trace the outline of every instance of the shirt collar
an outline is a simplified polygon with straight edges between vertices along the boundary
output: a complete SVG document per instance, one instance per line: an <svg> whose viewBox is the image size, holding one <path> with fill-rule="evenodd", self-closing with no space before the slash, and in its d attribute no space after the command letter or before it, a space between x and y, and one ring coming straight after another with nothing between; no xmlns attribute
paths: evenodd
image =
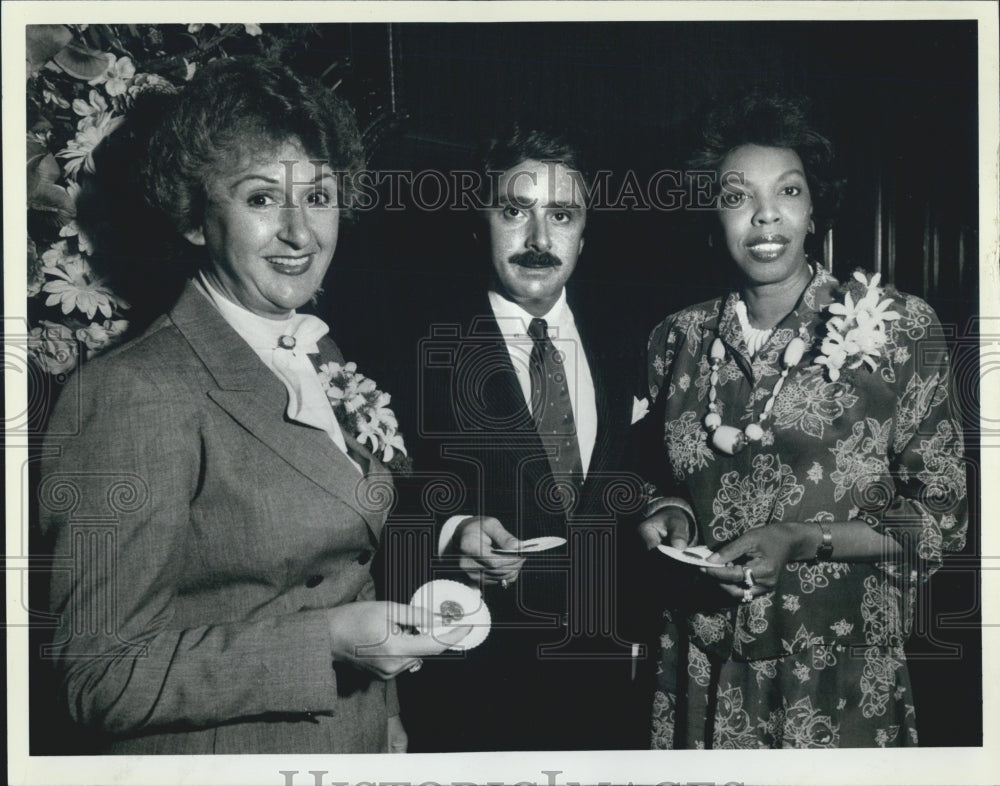
<svg viewBox="0 0 1000 786"><path fill-rule="evenodd" d="M257 350L273 349L277 347L279 336L294 334L300 323L307 319L313 319L308 315L302 315L294 311L285 319L273 320L254 313L222 294L200 270L195 281L196 285L215 307L228 324L252 347Z"/></svg>
<svg viewBox="0 0 1000 786"><path fill-rule="evenodd" d="M492 288L488 293L489 301L501 333L506 337L522 337L527 335L527 328L534 316L516 303L504 297ZM558 335L573 324L573 318L566 299L566 292L564 287L554 305L542 318L546 321L551 333L554 327Z"/></svg>
<svg viewBox="0 0 1000 786"><path fill-rule="evenodd" d="M775 326L774 331L788 327L797 333L800 327L808 326L816 314L832 302L838 282L821 264L812 261L813 271L812 278L803 292L795 308ZM752 356L748 349L735 307L740 298L739 292L733 291L723 301L717 329L718 334L728 345L748 358Z"/></svg>

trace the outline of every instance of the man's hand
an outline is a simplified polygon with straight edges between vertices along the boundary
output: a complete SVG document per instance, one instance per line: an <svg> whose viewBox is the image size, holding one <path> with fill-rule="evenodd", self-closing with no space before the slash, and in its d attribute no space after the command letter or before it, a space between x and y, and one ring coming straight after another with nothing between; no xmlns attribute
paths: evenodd
<svg viewBox="0 0 1000 786"><path fill-rule="evenodd" d="M493 548L516 549L521 542L507 531L497 519L490 517L471 517L459 525L452 539L454 550L461 555L459 565L472 579L485 585L493 585L503 582L512 583L516 580L525 561L524 557L494 554Z"/></svg>
<svg viewBox="0 0 1000 786"><path fill-rule="evenodd" d="M442 630L439 624L435 629L433 616L429 610L385 601L362 601L343 605L328 610L333 659L346 661L383 679L390 679L406 669L419 668L420 658L439 654L468 635L472 627L458 625ZM417 632L418 627L426 632Z"/></svg>
<svg viewBox="0 0 1000 786"><path fill-rule="evenodd" d="M643 521L638 526L639 536L649 550L655 548L665 541L672 547L683 550L689 545L690 524L687 515L680 509L673 507L666 507L657 511Z"/></svg>

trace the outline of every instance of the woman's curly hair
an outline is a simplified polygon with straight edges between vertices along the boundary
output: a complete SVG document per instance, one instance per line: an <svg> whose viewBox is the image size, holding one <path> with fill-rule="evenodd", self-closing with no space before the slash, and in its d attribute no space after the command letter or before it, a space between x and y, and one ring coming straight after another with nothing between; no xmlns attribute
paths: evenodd
<svg viewBox="0 0 1000 786"><path fill-rule="evenodd" d="M352 219L353 177L365 166L363 147L353 111L345 101L317 81L300 76L279 63L258 58L240 57L216 60L204 66L178 94L169 98L158 124L149 137L142 170L147 203L167 216L181 235L202 225L208 180L234 169L254 154L273 150L293 137L297 139L311 159L322 160L337 173L341 219Z"/></svg>
<svg viewBox="0 0 1000 786"><path fill-rule="evenodd" d="M834 173L834 152L832 143L811 124L807 99L774 91L752 92L739 100L717 103L706 113L694 151L688 161L688 172L710 171L720 175L723 162L729 153L743 145L754 144L760 146L793 149L802 161L818 225L830 222L837 208L843 183Z"/></svg>

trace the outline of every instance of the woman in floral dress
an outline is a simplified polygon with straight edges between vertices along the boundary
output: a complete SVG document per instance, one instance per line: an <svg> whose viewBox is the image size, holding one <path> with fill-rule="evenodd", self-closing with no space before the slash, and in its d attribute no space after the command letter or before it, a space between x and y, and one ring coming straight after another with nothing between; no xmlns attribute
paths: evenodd
<svg viewBox="0 0 1000 786"><path fill-rule="evenodd" d="M719 174L718 214L724 242L738 272L739 286L724 297L689 307L665 319L650 335L650 389L662 422L663 457L669 468L663 496L652 501L639 531L648 546L710 547L712 568L669 563L674 572L689 571L691 582L666 611L653 713L653 748L863 747L917 744L913 699L903 650L918 584L941 565L942 553L963 547L967 521L962 436L941 328L932 309L918 298L879 287L879 277L857 272L845 287L805 255L805 240L815 229L813 213L829 196L830 143L807 125L802 104L772 97L753 96L712 114L693 167Z"/></svg>

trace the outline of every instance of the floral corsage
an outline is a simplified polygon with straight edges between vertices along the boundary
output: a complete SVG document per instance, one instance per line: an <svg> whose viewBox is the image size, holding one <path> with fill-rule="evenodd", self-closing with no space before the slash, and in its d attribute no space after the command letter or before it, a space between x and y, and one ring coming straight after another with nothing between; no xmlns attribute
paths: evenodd
<svg viewBox="0 0 1000 786"><path fill-rule="evenodd" d="M389 407L391 396L377 388L374 381L357 372L356 362L342 364L331 362L319 366L319 376L340 426L355 437L359 443L369 446L373 454L392 471L401 474L409 474L412 469L412 462L407 453L395 414Z"/></svg>
<svg viewBox="0 0 1000 786"><path fill-rule="evenodd" d="M879 285L880 276L878 272L869 278L862 270L856 270L844 289L844 303L832 303L828 309L832 316L826 322L826 334L820 345L820 355L816 358L815 363L826 367L829 380L833 383L839 379L844 368L851 370L867 365L874 372L877 367L877 361L887 340L886 322L900 318L900 314L889 309L894 301Z"/></svg>

